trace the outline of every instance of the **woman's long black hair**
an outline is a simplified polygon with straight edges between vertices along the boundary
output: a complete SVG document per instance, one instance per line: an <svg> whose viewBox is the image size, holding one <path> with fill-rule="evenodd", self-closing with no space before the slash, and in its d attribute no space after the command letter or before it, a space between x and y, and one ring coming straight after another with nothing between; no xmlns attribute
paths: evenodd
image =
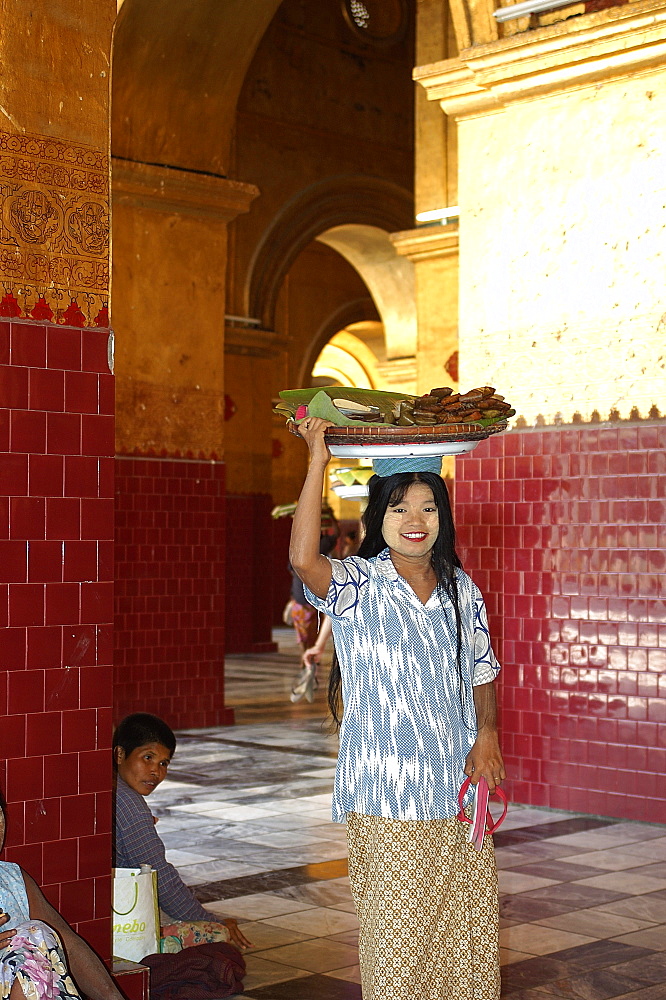
<svg viewBox="0 0 666 1000"><path fill-rule="evenodd" d="M386 548L382 527L387 508L399 504L412 484L421 483L431 488L439 517L439 533L431 552L431 561L437 580L440 597L446 596L453 604L456 623L456 663L461 699L463 703L465 689L460 661L462 629L456 575L455 571L462 566L455 547L455 530L448 490L442 478L435 473L423 472L397 473L388 477L373 476L370 481L368 503L362 518L365 534L357 554L366 559L374 557ZM337 655L334 651L329 679L328 704L333 720L333 728L336 732L341 725L342 715L341 673Z"/></svg>

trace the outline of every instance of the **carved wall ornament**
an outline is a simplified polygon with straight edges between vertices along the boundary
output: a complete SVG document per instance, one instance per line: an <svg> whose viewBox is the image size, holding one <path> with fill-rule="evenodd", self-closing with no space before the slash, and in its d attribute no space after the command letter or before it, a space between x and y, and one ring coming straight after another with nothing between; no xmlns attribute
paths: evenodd
<svg viewBox="0 0 666 1000"><path fill-rule="evenodd" d="M6 221L10 229L14 231L19 243L34 244L48 244L62 226L62 215L56 203L39 189L29 188L12 197L6 199L7 210Z"/></svg>
<svg viewBox="0 0 666 1000"><path fill-rule="evenodd" d="M71 238L78 243L82 250L86 253L98 255L108 253L109 243L109 214L106 206L96 202L85 202L70 213L67 219L67 231Z"/></svg>
<svg viewBox="0 0 666 1000"><path fill-rule="evenodd" d="M21 134L0 130L0 280L3 290L25 303L26 318L38 318L31 314L39 303L38 314L47 319L49 309L57 322L65 322L65 315L79 323L83 314L85 324L94 326L99 315L108 319L109 279L109 159L100 150L44 136ZM72 311L71 303L78 303L76 310Z"/></svg>

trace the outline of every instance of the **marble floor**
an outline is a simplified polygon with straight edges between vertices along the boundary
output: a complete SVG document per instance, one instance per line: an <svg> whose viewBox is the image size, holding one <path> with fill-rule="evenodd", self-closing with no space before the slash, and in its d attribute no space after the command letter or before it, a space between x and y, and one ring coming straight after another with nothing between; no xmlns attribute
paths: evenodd
<svg viewBox="0 0 666 1000"><path fill-rule="evenodd" d="M236 711L235 727L182 732L169 777L149 798L170 858L207 908L217 915L236 917L254 946L247 954L246 997L265 1000L360 1000L357 947L357 922L348 887L345 828L330 821L330 799L337 740L325 731L325 693L319 689L312 705L290 703L288 697L298 658L290 630L278 630L279 652L255 657L228 657L226 668L228 702ZM515 1000L666 1000L666 831L664 827L514 806L495 840L500 877L503 998Z"/></svg>

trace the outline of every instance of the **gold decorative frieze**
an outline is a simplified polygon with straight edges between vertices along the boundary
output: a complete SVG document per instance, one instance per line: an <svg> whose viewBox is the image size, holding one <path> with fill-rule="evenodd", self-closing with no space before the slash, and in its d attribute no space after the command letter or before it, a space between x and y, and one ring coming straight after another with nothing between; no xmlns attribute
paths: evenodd
<svg viewBox="0 0 666 1000"><path fill-rule="evenodd" d="M0 284L2 288L1 315L69 322L75 317L76 325L102 325L108 321L109 271L109 198L108 158L98 150L49 137L0 131Z"/></svg>

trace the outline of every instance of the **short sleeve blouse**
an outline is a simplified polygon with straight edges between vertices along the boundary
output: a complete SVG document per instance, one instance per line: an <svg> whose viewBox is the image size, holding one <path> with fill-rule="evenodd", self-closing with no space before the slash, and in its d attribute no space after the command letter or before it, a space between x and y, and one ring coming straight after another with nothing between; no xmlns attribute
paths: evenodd
<svg viewBox="0 0 666 1000"><path fill-rule="evenodd" d="M17 924L29 920L29 903L23 874L18 864L8 862L0 862L0 909L9 915L9 920L4 926L8 928L13 927Z"/></svg>
<svg viewBox="0 0 666 1000"><path fill-rule="evenodd" d="M333 800L333 820L343 822L348 812L414 821L456 816L458 790L464 778L464 763L477 735L472 686L492 681L500 669L490 642L486 611L480 591L465 572L457 570L458 597L462 623L460 674L456 665L456 630L454 606L441 588L437 588L424 606L408 583L396 572L387 549L369 560L354 555L344 560L331 559L332 578L328 593L322 600L305 588L309 602L332 618L334 642L341 668L344 710Z"/></svg>

